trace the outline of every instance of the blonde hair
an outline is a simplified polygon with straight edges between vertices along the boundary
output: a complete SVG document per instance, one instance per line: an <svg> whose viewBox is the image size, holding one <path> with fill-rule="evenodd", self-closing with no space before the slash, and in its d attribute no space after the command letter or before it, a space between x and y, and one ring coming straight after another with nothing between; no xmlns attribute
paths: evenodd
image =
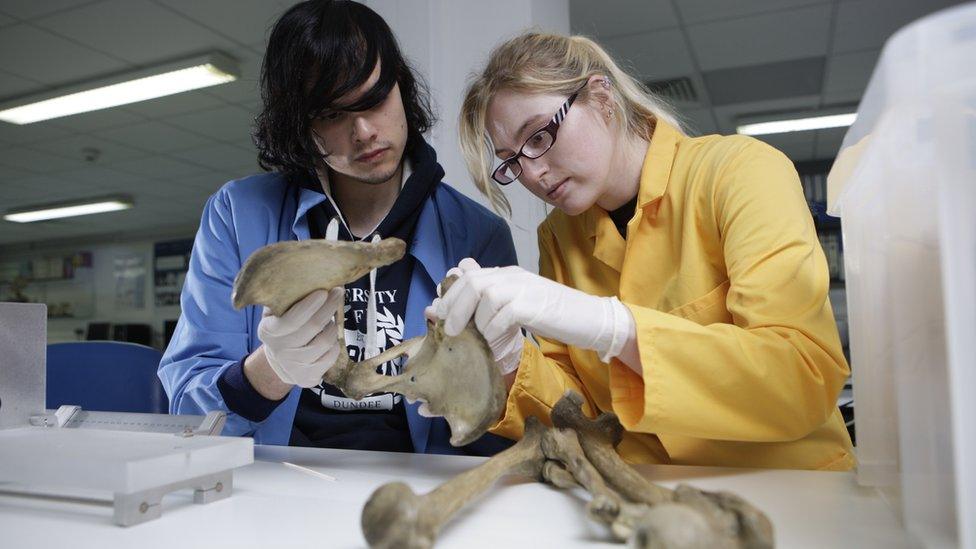
<svg viewBox="0 0 976 549"><path fill-rule="evenodd" d="M632 136L650 139L657 119L664 120L683 132L681 124L668 104L619 67L605 50L594 41L583 36L567 36L529 31L507 41L493 49L485 68L468 86L459 117L460 145L465 162L477 188L487 197L495 210L510 216L511 210L508 200L491 178L493 155L486 127L487 107L494 95L502 89L526 93L540 93L569 95L583 88L592 75L602 75L610 78L612 96L623 128ZM586 99L586 88L580 92L580 99Z"/></svg>

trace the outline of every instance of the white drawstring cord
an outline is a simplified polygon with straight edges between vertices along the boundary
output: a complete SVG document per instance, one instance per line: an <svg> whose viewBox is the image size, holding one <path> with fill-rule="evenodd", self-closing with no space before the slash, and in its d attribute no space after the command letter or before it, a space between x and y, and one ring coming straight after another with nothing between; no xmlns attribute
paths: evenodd
<svg viewBox="0 0 976 549"><path fill-rule="evenodd" d="M364 354L366 359L373 357L380 352L376 344L377 334L377 315L375 289L377 272L376 267L370 271L369 276L370 287L367 312L367 330ZM376 244L380 239L380 235L377 233L372 236L371 242Z"/></svg>

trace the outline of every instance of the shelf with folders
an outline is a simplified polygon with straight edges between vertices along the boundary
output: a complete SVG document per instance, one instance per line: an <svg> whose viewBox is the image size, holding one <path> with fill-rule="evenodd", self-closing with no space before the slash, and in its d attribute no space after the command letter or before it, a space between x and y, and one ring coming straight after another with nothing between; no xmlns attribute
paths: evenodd
<svg viewBox="0 0 976 549"><path fill-rule="evenodd" d="M86 250L73 253L47 254L31 254L20 257L9 257L0 263L0 301L14 302L43 303L47 305L48 319L69 319L92 318L95 306L94 277L92 267L92 254Z"/></svg>

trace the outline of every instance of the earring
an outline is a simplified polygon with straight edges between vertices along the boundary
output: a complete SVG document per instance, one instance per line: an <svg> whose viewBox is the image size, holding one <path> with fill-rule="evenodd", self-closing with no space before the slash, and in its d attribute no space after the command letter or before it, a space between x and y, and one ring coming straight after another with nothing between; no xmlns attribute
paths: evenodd
<svg viewBox="0 0 976 549"><path fill-rule="evenodd" d="M610 80L607 78L606 78L602 80L602 84L605 89L609 89L610 85Z"/></svg>
<svg viewBox="0 0 976 549"><path fill-rule="evenodd" d="M608 111L608 119L612 118L614 113L613 109L611 108L609 108Z"/></svg>

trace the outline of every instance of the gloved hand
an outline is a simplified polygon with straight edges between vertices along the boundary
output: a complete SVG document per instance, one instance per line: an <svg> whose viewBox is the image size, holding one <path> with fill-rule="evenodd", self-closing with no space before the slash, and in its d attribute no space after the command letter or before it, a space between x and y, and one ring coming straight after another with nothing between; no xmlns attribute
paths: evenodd
<svg viewBox="0 0 976 549"><path fill-rule="evenodd" d="M619 355L628 338L635 329L634 320L629 310L615 297L603 297L593 296L529 272L517 266L499 268L462 268L463 273L438 302L432 314L445 320L445 333L456 336L473 316L478 328L489 342L523 327L534 333L569 345L596 351L604 363Z"/></svg>
<svg viewBox="0 0 976 549"><path fill-rule="evenodd" d="M340 352L346 352L339 346L335 316L345 288L339 287L329 291L317 290L296 303L279 317L274 315L266 307L258 327L258 335L264 346L269 365L282 382L308 388L318 385L324 373L335 364Z"/></svg>
<svg viewBox="0 0 976 549"><path fill-rule="evenodd" d="M495 362L502 375L507 375L517 369L523 348L523 336L519 325L497 326L479 325L476 318L476 325L483 335L492 351ZM447 272L448 277L454 275L461 278L464 273L480 270L480 266L473 258L465 258L458 265ZM425 316L432 319L441 318L438 314L442 307L442 291L440 283L437 288L438 297L425 310ZM467 323L466 319L455 332L448 335L457 335Z"/></svg>

